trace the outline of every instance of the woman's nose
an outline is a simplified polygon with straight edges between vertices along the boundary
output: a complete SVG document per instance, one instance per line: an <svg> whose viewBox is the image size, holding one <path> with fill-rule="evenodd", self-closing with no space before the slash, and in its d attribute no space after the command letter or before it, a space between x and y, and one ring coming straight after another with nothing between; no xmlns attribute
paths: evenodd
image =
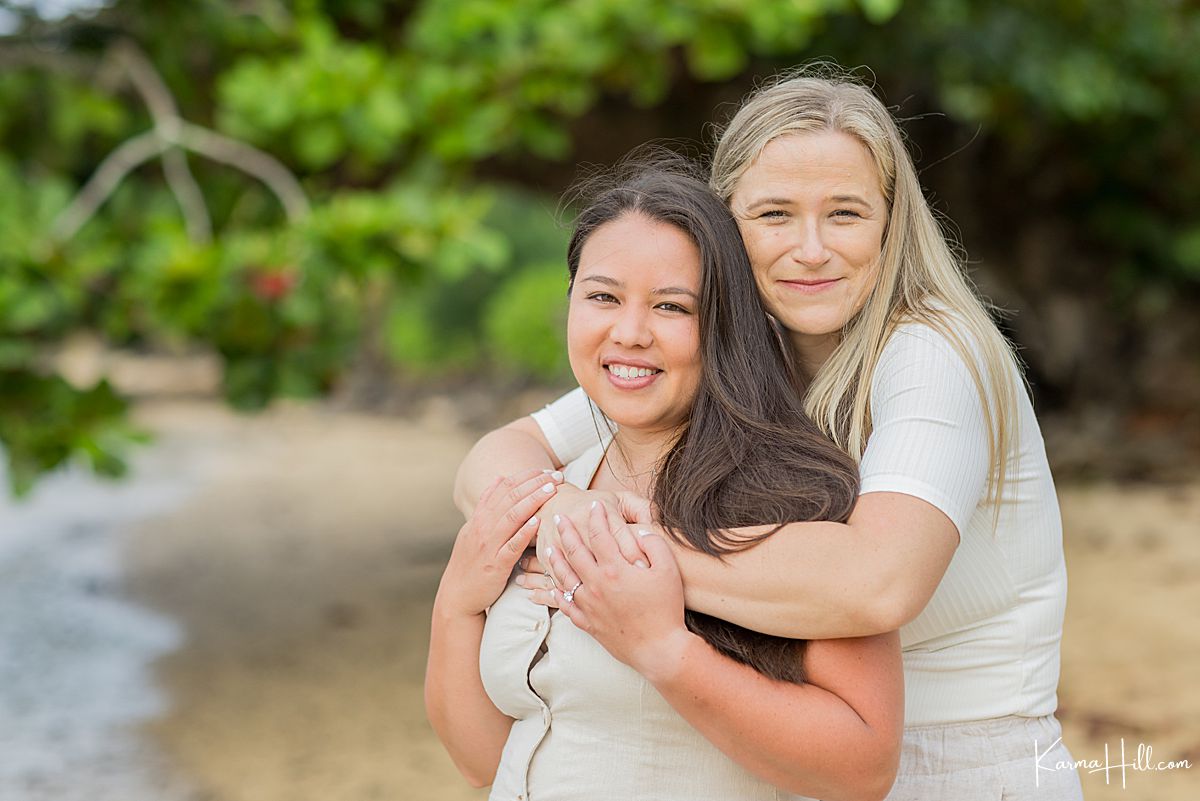
<svg viewBox="0 0 1200 801"><path fill-rule="evenodd" d="M822 264L830 258L830 253L824 241L820 227L816 222L805 222L798 225L794 231L794 238L791 244L791 256L793 260L806 266L817 266Z"/></svg>
<svg viewBox="0 0 1200 801"><path fill-rule="evenodd" d="M645 310L626 305L619 313L610 330L610 337L614 343L629 347L649 347L653 340L653 336L650 329L648 315Z"/></svg>

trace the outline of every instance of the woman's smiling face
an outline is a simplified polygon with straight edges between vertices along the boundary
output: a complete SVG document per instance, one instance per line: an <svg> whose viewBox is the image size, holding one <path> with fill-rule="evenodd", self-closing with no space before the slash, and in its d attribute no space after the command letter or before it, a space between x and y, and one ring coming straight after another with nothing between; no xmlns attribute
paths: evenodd
<svg viewBox="0 0 1200 801"><path fill-rule="evenodd" d="M828 348L847 321L861 309L877 280L879 258L889 213L877 172L867 147L850 135L836 131L784 135L769 142L739 180L729 204L741 230L761 295L769 312L789 331L800 350Z"/></svg>
<svg viewBox="0 0 1200 801"><path fill-rule="evenodd" d="M633 212L598 227L584 243L570 297L567 338L570 364L580 385L601 410L623 430L663 431L675 428L686 420L700 380L698 305L701 288L701 256L695 243L680 229Z"/></svg>

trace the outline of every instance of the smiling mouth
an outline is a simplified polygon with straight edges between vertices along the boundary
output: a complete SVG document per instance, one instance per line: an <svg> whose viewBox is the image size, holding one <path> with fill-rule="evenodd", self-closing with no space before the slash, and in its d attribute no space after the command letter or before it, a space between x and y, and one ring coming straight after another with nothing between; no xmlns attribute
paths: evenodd
<svg viewBox="0 0 1200 801"><path fill-rule="evenodd" d="M603 366L611 376L624 380L634 380L659 374L664 371L654 368L636 367L620 364L608 364Z"/></svg>
<svg viewBox="0 0 1200 801"><path fill-rule="evenodd" d="M792 289L804 293L809 293L818 292L839 282L841 278L833 278L817 280L782 279L778 282Z"/></svg>

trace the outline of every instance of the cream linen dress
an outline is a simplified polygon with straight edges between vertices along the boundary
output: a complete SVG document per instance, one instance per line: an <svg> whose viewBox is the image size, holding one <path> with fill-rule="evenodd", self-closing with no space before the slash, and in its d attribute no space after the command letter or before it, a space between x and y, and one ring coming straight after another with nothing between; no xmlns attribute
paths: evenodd
<svg viewBox="0 0 1200 801"><path fill-rule="evenodd" d="M640 674L611 656L596 640L576 627L567 616L532 603L526 590L511 582L489 611L481 645L480 664L482 681L493 703L515 721L505 746L489 799L495 801L772 801L801 798L778 789L743 769L690 726ZM566 481L587 489L604 455L604 444L594 446L564 469Z"/></svg>

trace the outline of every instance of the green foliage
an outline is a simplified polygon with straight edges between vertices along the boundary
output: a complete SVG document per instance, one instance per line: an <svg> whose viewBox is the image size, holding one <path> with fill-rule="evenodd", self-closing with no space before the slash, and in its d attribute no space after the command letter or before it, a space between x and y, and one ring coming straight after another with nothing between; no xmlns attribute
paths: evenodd
<svg viewBox="0 0 1200 801"><path fill-rule="evenodd" d="M25 20L23 29L0 40L0 431L18 490L37 474L79 456L107 474L119 471L124 405L107 384L77 389L52 374L49 357L66 335L87 328L124 347L201 343L223 357L225 394L239 408L258 408L277 396L329 392L362 348L386 354L402 374L425 377L475 374L489 364L496 373L552 379L563 375L564 231L555 221L547 195L492 183L498 164L523 173L523 164L577 157L577 141L596 136L596 107L633 107L645 113L715 82L733 82L721 100L733 99L760 75L817 57L870 66L902 115L935 110L955 135L982 131L974 153L955 162L971 170L969 208L1001 251L1024 224L1057 225L1069 247L1105 267L1092 283L1132 308L1143 291L1194 290L1200 283L1200 234L1192 221L1200 204L1200 16L1190 5L1170 2L1047 0L985 3L974 0L813 0L773 3L744 0L455 0L165 4L144 0L118 0L89 20L38 21L32 9L3 5ZM186 158L212 222L212 241L198 234L196 214L156 158L125 175L97 212L70 238L54 235L61 214L106 156L154 124L146 102L112 53L122 37L139 43L187 120L261 149L298 180L312 213L288 212L261 174L190 152ZM1019 289L1036 300L1043 286L1029 283ZM600 134L622 143L630 134L614 129ZM712 115L694 119L695 137Z"/></svg>
<svg viewBox="0 0 1200 801"><path fill-rule="evenodd" d="M492 229L506 231L506 260L487 271L476 270L463 275L431 275L398 293L388 312L385 335L387 351L397 364L417 375L426 376L461 374L491 360L503 368L506 375L518 374L550 379L564 375L565 353L562 349L566 279L565 256L567 231L557 223L542 196L497 187L495 200L483 222ZM522 350L520 338L527 334L538 339Z"/></svg>
<svg viewBox="0 0 1200 801"><path fill-rule="evenodd" d="M22 494L30 489L40 474L62 466L70 460L82 457L96 473L110 477L122 476L127 469L124 455L131 443L145 440L144 436L126 422L126 403L103 381L88 389L80 390L69 385L60 377L39 375L31 371L0 368L0 383L4 388L4 403L0 408L0 436L7 452L10 484L15 493Z"/></svg>
<svg viewBox="0 0 1200 801"><path fill-rule="evenodd" d="M497 364L508 370L528 373L547 381L557 380L571 373L567 362L565 333L567 300L565 271L560 263L551 263L516 274L501 286L488 306L483 326L489 351L494 355Z"/></svg>

